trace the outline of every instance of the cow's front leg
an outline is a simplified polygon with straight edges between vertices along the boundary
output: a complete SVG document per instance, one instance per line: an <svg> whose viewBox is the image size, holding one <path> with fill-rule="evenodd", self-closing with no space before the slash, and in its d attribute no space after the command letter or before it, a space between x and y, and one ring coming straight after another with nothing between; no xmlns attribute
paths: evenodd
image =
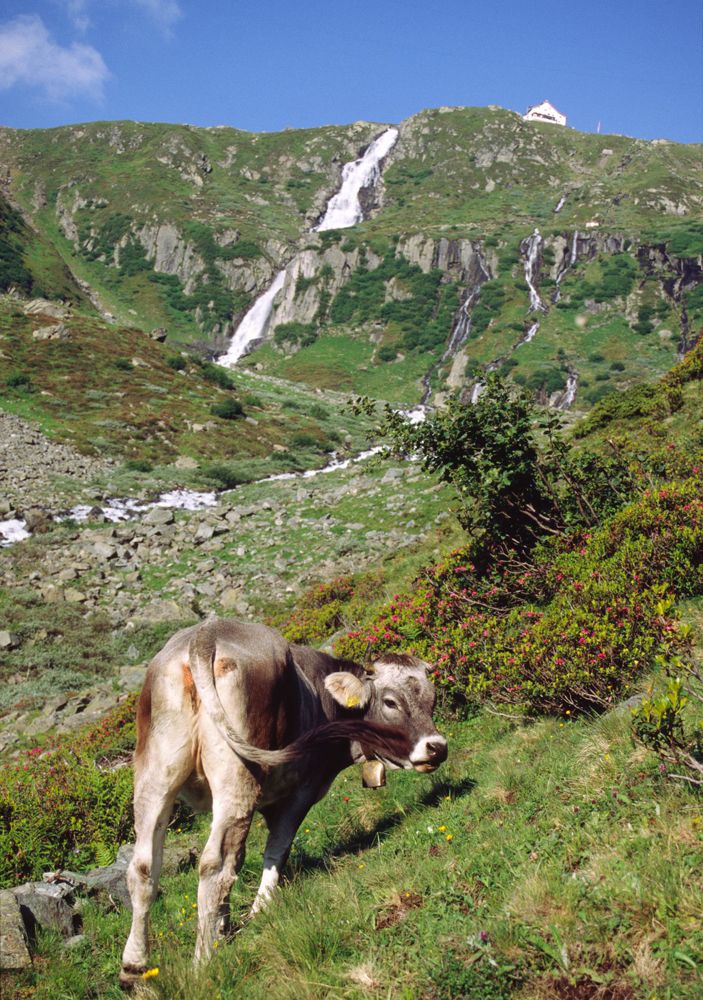
<svg viewBox="0 0 703 1000"><path fill-rule="evenodd" d="M322 796L318 794L307 794L281 802L262 810L265 819L269 828L269 834L265 848L263 872L261 881L248 916L253 917L268 905L272 898L278 885L281 872L287 860L294 837L303 819L311 807Z"/></svg>

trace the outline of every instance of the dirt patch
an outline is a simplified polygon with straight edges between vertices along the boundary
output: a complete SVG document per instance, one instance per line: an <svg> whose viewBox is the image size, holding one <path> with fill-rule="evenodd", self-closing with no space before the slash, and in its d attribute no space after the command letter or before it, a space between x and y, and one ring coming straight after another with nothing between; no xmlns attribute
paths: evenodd
<svg viewBox="0 0 703 1000"><path fill-rule="evenodd" d="M422 897L416 893L409 891L402 891L394 896L390 905L386 907L376 920L376 930L382 930L394 926L404 919L408 911L421 908L424 904Z"/></svg>

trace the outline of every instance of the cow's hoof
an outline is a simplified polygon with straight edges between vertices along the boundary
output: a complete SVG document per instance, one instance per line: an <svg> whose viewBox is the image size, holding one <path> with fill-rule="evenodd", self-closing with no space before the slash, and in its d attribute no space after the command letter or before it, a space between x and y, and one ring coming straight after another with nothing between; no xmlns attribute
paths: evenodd
<svg viewBox="0 0 703 1000"><path fill-rule="evenodd" d="M119 976L119 983L121 990L132 992L137 985L141 985L144 982L143 975L147 970L147 966L136 966L128 965L121 968Z"/></svg>

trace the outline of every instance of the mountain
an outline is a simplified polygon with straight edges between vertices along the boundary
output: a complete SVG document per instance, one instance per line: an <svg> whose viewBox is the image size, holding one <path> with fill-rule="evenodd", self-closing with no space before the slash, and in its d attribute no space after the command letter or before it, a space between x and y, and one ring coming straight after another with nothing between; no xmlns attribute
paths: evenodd
<svg viewBox="0 0 703 1000"><path fill-rule="evenodd" d="M399 138L384 161L382 175L362 191L363 222L349 229L312 232L343 178L343 164L356 159L387 126L368 123L256 135L234 129L116 122L27 131L0 130L0 151L8 198L46 245L91 292L94 305L108 322L139 328L166 327L171 345L195 345L214 356L222 351L249 307L285 267L263 342L242 364L287 379L410 403L453 387L476 395L485 370L500 368L542 401L563 408L585 409L607 394L659 376L692 345L703 320L703 147L591 134L529 121L499 108L443 108L425 111L399 124Z"/></svg>

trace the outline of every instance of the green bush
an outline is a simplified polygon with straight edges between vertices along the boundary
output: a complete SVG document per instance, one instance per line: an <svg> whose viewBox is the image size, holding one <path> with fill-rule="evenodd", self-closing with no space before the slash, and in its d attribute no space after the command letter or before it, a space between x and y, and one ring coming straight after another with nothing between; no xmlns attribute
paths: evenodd
<svg viewBox="0 0 703 1000"><path fill-rule="evenodd" d="M233 489L247 481L234 467L225 463L213 463L201 467L200 470L207 480L211 481L216 488L228 490Z"/></svg>
<svg viewBox="0 0 703 1000"><path fill-rule="evenodd" d="M182 356L178 355L173 355L168 357L166 362L169 367L175 371L183 371L186 367L186 360Z"/></svg>
<svg viewBox="0 0 703 1000"><path fill-rule="evenodd" d="M121 357L114 360L113 365L118 370L132 373L134 369L130 360L126 358Z"/></svg>
<svg viewBox="0 0 703 1000"><path fill-rule="evenodd" d="M153 464L146 460L142 459L128 459L125 463L125 468L129 470L143 473L147 473L153 471Z"/></svg>
<svg viewBox="0 0 703 1000"><path fill-rule="evenodd" d="M242 403L237 399L229 398L222 401L212 404L210 408L210 413L221 419L228 420L235 420L244 417L244 409Z"/></svg>
<svg viewBox="0 0 703 1000"><path fill-rule="evenodd" d="M123 767L113 770L100 766L101 758L133 748L135 736L134 720L136 696L130 696L121 706L112 712L97 726L83 734L60 742L55 749L44 753L37 747L4 766L0 773L0 885L7 886L29 879L41 880L44 871L61 869L84 870L94 865L107 854L113 856L118 846L133 836L131 767Z"/></svg>
<svg viewBox="0 0 703 1000"><path fill-rule="evenodd" d="M13 372L8 375L6 379L6 387L11 388L27 390L31 388L32 384L30 376L23 372Z"/></svg>
<svg viewBox="0 0 703 1000"><path fill-rule="evenodd" d="M201 376L208 382L218 386L223 389L231 389L235 388L236 384L230 372L225 367L208 362L204 362L201 366Z"/></svg>
<svg viewBox="0 0 703 1000"><path fill-rule="evenodd" d="M651 666L662 645L670 647L678 641L671 596L687 597L703 593L703 503L697 478L651 492L613 516L601 528L589 534L572 536L568 544L540 549L530 564L498 560L487 569L477 569L471 547L460 550L419 578L411 595L397 597L367 627L348 633L335 645L337 655L359 657L370 641L375 651L398 649L414 652L436 665L435 678L458 701L491 700L529 707L530 711L572 712L607 706L623 695L639 674Z"/></svg>

